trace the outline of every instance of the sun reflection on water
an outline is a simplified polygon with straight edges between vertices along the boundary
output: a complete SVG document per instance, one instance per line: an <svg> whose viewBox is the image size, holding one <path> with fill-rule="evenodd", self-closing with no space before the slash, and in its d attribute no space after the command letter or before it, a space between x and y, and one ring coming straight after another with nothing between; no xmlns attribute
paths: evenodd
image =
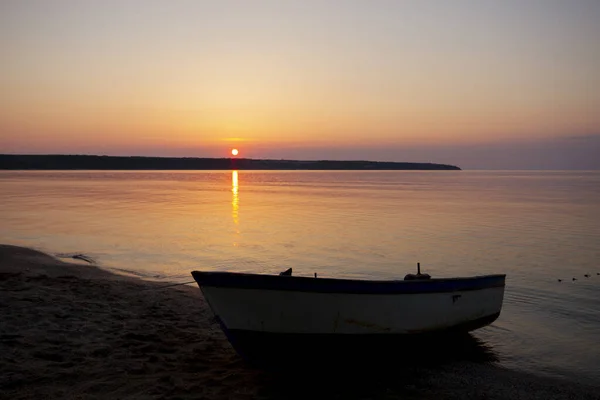
<svg viewBox="0 0 600 400"><path fill-rule="evenodd" d="M232 173L232 217L233 221L237 228L239 224L239 193L238 174L238 170L233 170ZM239 233L239 229L236 229L236 233Z"/></svg>

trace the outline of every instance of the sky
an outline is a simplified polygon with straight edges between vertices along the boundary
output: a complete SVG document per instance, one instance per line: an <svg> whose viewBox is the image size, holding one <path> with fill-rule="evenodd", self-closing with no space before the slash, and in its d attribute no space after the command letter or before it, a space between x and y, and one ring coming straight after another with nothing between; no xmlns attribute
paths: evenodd
<svg viewBox="0 0 600 400"><path fill-rule="evenodd" d="M234 147L246 158L347 159L449 163L470 169L600 169L600 0L411 1L393 0L306 0L302 1L230 0L210 1L98 0L0 0L0 153L37 154L91 154L205 157L228 157Z"/></svg>

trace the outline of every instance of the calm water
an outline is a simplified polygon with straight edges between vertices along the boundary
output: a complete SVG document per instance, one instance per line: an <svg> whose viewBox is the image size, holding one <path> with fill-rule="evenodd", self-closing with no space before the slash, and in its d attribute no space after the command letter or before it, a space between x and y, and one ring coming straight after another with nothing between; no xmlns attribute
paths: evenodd
<svg viewBox="0 0 600 400"><path fill-rule="evenodd" d="M552 376L564 376L586 382L600 382L600 172L479 172L475 171L403 172L317 172L301 171L279 172L222 171L212 172L5 172L0 172L0 242L28 246L52 253L86 253L106 268L117 268L146 278L185 282L191 279L189 272L195 269L275 273L292 266L296 275L390 279L397 279L414 270L417 261L435 278L476 274L507 273L507 287L502 315L493 325L474 333L492 348L504 366Z"/></svg>

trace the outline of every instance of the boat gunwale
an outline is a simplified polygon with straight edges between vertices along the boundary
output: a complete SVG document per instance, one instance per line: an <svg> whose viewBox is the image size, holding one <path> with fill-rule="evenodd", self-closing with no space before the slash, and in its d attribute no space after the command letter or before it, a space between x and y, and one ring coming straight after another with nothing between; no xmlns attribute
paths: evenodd
<svg viewBox="0 0 600 400"><path fill-rule="evenodd" d="M315 293L350 294L404 294L439 293L480 290L499 287L505 287L505 280L506 274L495 274L464 277L442 278L435 278L424 280L367 280L340 278L321 278L298 276L283 276L277 275L211 271L192 271L192 275L201 289L205 287L259 290L273 290Z"/></svg>

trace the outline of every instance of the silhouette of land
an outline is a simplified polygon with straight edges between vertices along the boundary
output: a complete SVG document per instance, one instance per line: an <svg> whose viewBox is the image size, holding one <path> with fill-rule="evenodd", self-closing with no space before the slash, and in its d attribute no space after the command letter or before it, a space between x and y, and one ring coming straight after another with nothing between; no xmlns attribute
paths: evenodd
<svg viewBox="0 0 600 400"><path fill-rule="evenodd" d="M460 170L458 166L430 163L390 162L321 160L315 161L232 158L192 158L107 156L85 155L20 155L0 154L0 169L9 170L225 170L229 169L248 170Z"/></svg>

